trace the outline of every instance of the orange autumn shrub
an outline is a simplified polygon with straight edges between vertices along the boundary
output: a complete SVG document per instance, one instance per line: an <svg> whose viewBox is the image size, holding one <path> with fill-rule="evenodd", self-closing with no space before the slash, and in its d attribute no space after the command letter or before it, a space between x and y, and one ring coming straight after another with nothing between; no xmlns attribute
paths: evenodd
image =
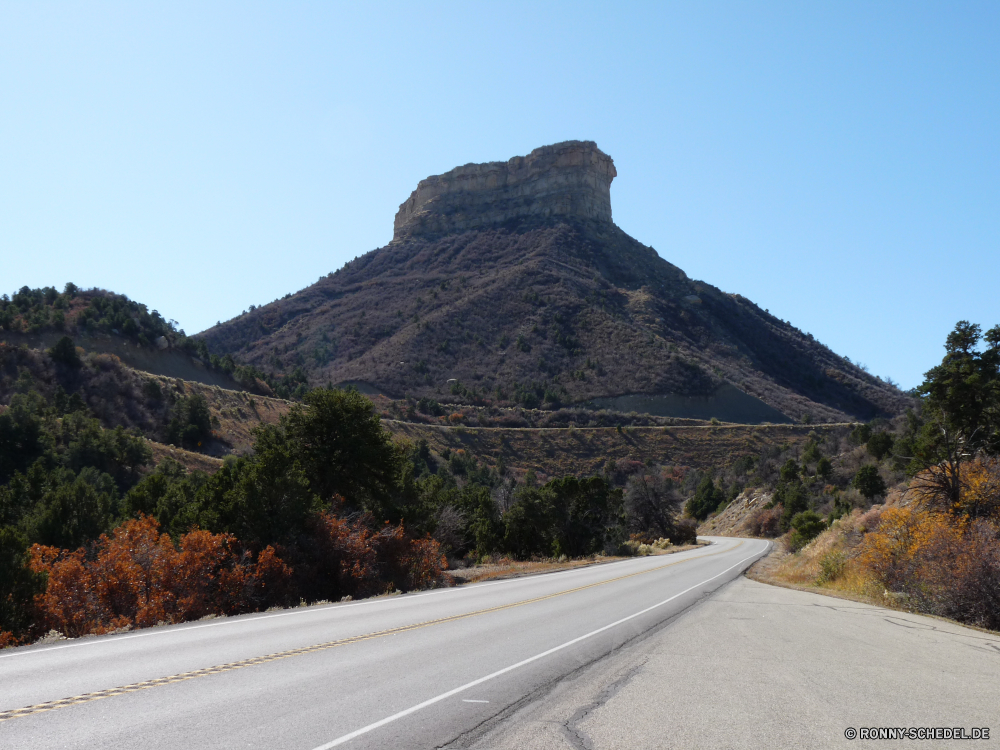
<svg viewBox="0 0 1000 750"><path fill-rule="evenodd" d="M933 466L922 471L913 477L906 493L914 498L921 507L931 510L947 511L957 516L972 519L982 518L1000 520L1000 457L980 454L960 464ZM958 487L959 500L955 503L946 489L947 484Z"/></svg>
<svg viewBox="0 0 1000 750"><path fill-rule="evenodd" d="M110 616L110 629L135 625L141 627L171 621L170 615L175 609L177 589L176 585L177 551L168 535L159 533L158 523L150 517L127 522L114 531L111 537L102 536L98 541L96 558L85 566L98 609Z"/></svg>
<svg viewBox="0 0 1000 750"><path fill-rule="evenodd" d="M337 600L345 596L357 597L431 586L438 582L446 562L438 543L431 539L409 539L401 525L374 528L368 516L348 520L325 512L314 515L306 536L279 550L269 545L255 555L231 535L195 530L181 536L176 545L151 516L126 521L109 535L102 535L90 548L73 551L35 545L30 549L32 571L47 574L46 591L36 597L35 632L57 630L70 637L191 620L214 614L228 615L296 604L303 598L310 600Z"/></svg>
<svg viewBox="0 0 1000 750"><path fill-rule="evenodd" d="M914 611L942 616L973 625L1000 631L1000 457L978 455L963 463L951 476L960 478L958 500L954 503L947 486L940 481L942 468L915 476L904 494L894 500L912 500L910 505L900 506L890 497L886 506L878 505L834 522L807 551L782 564L782 576L840 589Z"/></svg>
<svg viewBox="0 0 1000 750"><path fill-rule="evenodd" d="M41 631L55 629L71 637L113 629L98 610L98 604L92 578L85 567L83 549L71 552L35 544L31 549L30 567L34 573L47 573L48 581L45 593L36 597L35 603Z"/></svg>
<svg viewBox="0 0 1000 750"><path fill-rule="evenodd" d="M882 511L876 528L864 536L855 559L861 573L884 588L887 594L903 595L903 602L915 610L948 617L967 623L1000 630L1000 528L992 521L981 519L969 522L948 514L913 508L890 507Z"/></svg>
<svg viewBox="0 0 1000 750"><path fill-rule="evenodd" d="M952 512L974 519L981 518L1000 520L1000 457L978 456L964 466L960 503Z"/></svg>
<svg viewBox="0 0 1000 750"><path fill-rule="evenodd" d="M293 571L278 555L276 550L270 545L259 553L253 569L252 580L253 589L250 601L268 605L279 604L289 605L293 602L289 597L292 593L292 581Z"/></svg>
<svg viewBox="0 0 1000 750"><path fill-rule="evenodd" d="M238 551L234 536L194 530L180 538L177 548L152 517L142 517L125 522L110 535L102 535L89 552L82 549L71 551L35 545L31 549L31 570L48 575L46 590L36 598L38 626L43 630L55 629L71 637L194 619L210 614L235 614L287 601L291 571L269 546L254 559L245 552Z"/></svg>
<svg viewBox="0 0 1000 750"><path fill-rule="evenodd" d="M441 572L447 565L446 557L442 551L440 543L428 537L423 539L418 539L411 542L409 551L404 555L402 568L405 573L405 587L409 589L417 589L430 587L439 581L441 577Z"/></svg>
<svg viewBox="0 0 1000 750"><path fill-rule="evenodd" d="M918 594L933 583L932 579L936 578L936 568L946 563L960 545L961 532L947 515L909 508L891 507L881 511L877 528L865 535L858 557L859 563L869 574L889 591Z"/></svg>
<svg viewBox="0 0 1000 750"><path fill-rule="evenodd" d="M446 562L439 543L431 539L413 540L407 536L402 526L385 525L382 529L375 529L371 518L366 515L349 520L329 512L321 512L312 518L307 537L300 545L301 563L296 565L297 577L307 598L335 600L348 596L354 597L374 595L394 590L409 590L431 586L438 582Z"/></svg>
<svg viewBox="0 0 1000 750"><path fill-rule="evenodd" d="M428 537L424 539L414 540L408 537L401 524L395 527L387 525L371 540L375 548L377 565L380 575L385 581L385 589L408 590L427 587L439 579L441 570L446 566L446 559L438 542Z"/></svg>
<svg viewBox="0 0 1000 750"><path fill-rule="evenodd" d="M242 585L235 585L232 579L234 574L241 574L245 569L245 565L232 566L234 537L197 530L189 533L180 538L177 564L174 573L174 584L181 593L175 604L182 620L196 619L218 612L220 608L225 612L232 609L233 592L241 589Z"/></svg>
<svg viewBox="0 0 1000 750"><path fill-rule="evenodd" d="M295 561L296 574L305 598L312 600L327 600L336 601L346 596L355 597L364 593L370 593L368 583L377 577L375 551L370 542L371 531L365 523L349 520L326 512L317 514L311 518L306 535L298 547L299 556Z"/></svg>

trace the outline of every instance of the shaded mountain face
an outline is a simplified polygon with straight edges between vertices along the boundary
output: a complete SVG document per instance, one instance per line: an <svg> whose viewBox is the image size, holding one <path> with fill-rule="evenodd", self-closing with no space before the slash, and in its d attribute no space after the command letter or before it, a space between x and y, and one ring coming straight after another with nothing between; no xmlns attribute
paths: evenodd
<svg viewBox="0 0 1000 750"><path fill-rule="evenodd" d="M671 396L662 400L635 399L639 411L691 397L710 406L718 393L718 418L749 422L793 420L844 421L897 413L907 405L906 396L745 299L692 279L611 223L608 187L615 174L612 161L590 142L568 142L504 163L470 165L422 182L397 215L394 241L368 253L300 292L230 320L201 334L215 353L230 353L265 370L301 367L313 385L359 382L389 395L465 401L480 399L536 406L581 404L627 406L629 396Z"/></svg>

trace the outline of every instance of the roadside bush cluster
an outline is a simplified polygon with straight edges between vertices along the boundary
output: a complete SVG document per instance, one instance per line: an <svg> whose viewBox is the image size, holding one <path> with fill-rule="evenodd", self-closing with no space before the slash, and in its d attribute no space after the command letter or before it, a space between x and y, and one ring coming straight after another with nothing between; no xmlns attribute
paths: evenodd
<svg viewBox="0 0 1000 750"><path fill-rule="evenodd" d="M415 527L429 530L451 557L505 555L518 559L557 556L579 557L601 552L614 553L627 536L622 490L613 487L602 477L579 478L570 476L553 479L539 487L531 483L515 484L510 478L497 480L494 489L471 481L460 487L434 475L413 484L414 501L409 515Z"/></svg>
<svg viewBox="0 0 1000 750"><path fill-rule="evenodd" d="M865 535L854 562L862 576L867 577L887 592L902 598L902 604L917 611L944 616L963 622L995 630L1000 629L1000 527L994 520L981 519L959 523L947 514L911 507L904 508L890 507L881 512L876 528Z"/></svg>
<svg viewBox="0 0 1000 750"><path fill-rule="evenodd" d="M518 559L618 553L630 535L640 534L653 540L663 537L681 545L695 539L695 523L677 518L682 501L679 487L672 476L636 461L611 461L599 477L556 477L541 485L530 471L520 483L500 465L492 471L461 449L441 451L440 460L433 457L425 441L420 441L410 449L404 472L402 510L408 528L433 535L451 558L501 556Z"/></svg>
<svg viewBox="0 0 1000 750"><path fill-rule="evenodd" d="M1000 486L1000 463L995 458L980 456L967 463L960 502L949 510L942 509L940 501L928 496L925 482L915 482L921 492L910 493L910 505L877 505L866 511L857 510L838 520L808 549L788 559L787 576L799 582L811 582L847 590L914 611L948 617L963 623L1000 630L1000 518L997 491Z"/></svg>
<svg viewBox="0 0 1000 750"><path fill-rule="evenodd" d="M630 539L624 542L620 551L623 554L629 554L637 556L646 556L654 554L658 551L665 550L672 546L671 540L666 538L651 539L646 535L633 535Z"/></svg>
<svg viewBox="0 0 1000 750"><path fill-rule="evenodd" d="M279 425L258 429L252 456L229 459L215 475L189 472L170 460L142 475L152 456L144 439L121 429L107 430L83 411L61 414L34 390L16 394L0 415L0 628L6 642L32 637L48 627L78 633L177 621L206 614L246 611L277 605L427 586L436 581L444 564L437 541L412 538L401 524L406 499L399 487L403 455L383 430L370 402L352 391L314 391L307 408L295 407ZM197 410L197 402L184 405L189 414Z"/></svg>
<svg viewBox="0 0 1000 750"><path fill-rule="evenodd" d="M673 479L634 462L614 466L607 476L556 478L539 485L530 473L520 484L501 466L492 471L462 449L433 454L425 443L405 447L392 442L371 402L355 391L314 389L276 425L258 427L251 456L228 458L216 473L190 472L169 458L152 469L149 445L135 432L105 429L78 403L71 412L52 405L27 378L0 415L0 624L4 644L25 641L51 629L73 636L197 618L437 585L449 557L504 555L520 558L620 553L630 534L642 534L644 542L682 544L694 538L694 523L675 518L680 496ZM206 409L196 395L173 400L179 443L190 442L206 424Z"/></svg>
<svg viewBox="0 0 1000 750"><path fill-rule="evenodd" d="M892 433L869 425L857 425L848 438L878 463L861 465L852 479L853 490L869 502L887 491L886 475L903 468L911 476L906 488L885 506L877 505L863 513L836 502L829 531L788 565L801 573L811 569L814 582L845 588L916 611L939 615L991 629L1000 629L1000 366L1000 325L983 334L979 326L961 320L946 340L943 362L929 371L918 389L918 410L909 412ZM793 518L789 546L793 551L803 547L797 536L819 525L803 512Z"/></svg>
<svg viewBox="0 0 1000 750"><path fill-rule="evenodd" d="M35 544L31 549L30 571L47 578L46 590L35 598L36 625L42 632L53 629L71 637L201 618L207 615L228 615L296 604L308 593L311 600L371 595L399 589L417 588L434 583L442 563L435 541L408 539L400 526L374 530L368 519L345 520L323 511L312 518L308 533L289 548L268 546L256 553L246 548L232 534L195 530L182 535L175 543L150 516L127 520L108 535L101 535L88 549L68 550Z"/></svg>

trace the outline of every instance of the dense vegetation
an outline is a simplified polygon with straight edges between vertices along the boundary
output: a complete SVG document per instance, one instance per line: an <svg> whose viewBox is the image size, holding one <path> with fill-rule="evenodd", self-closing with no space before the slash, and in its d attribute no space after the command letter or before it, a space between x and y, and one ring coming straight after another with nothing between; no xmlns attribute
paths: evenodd
<svg viewBox="0 0 1000 750"><path fill-rule="evenodd" d="M98 420L102 426L111 429L121 427L157 441L199 450L213 437L213 426L204 397L190 392L183 381L154 378L130 369L116 355L105 353L83 353L68 336L62 336L48 351L0 343L0 404L11 404L18 393L34 392L61 412L85 412Z"/></svg>
<svg viewBox="0 0 1000 750"><path fill-rule="evenodd" d="M272 392L280 398L300 399L308 389L305 371L301 368L271 368L266 372L252 365L239 362L230 354L220 355L210 352L205 339L188 336L183 329L178 329L175 321L166 319L158 312L125 296L100 289L84 290L68 282L61 294L53 287L32 289L25 286L10 296L0 296L0 333L32 335L54 333L80 337L101 334L120 338L132 345L151 350L160 349L181 351L195 358L206 367L231 377L245 388L252 391Z"/></svg>
<svg viewBox="0 0 1000 750"><path fill-rule="evenodd" d="M9 639L31 636L52 627L74 635L216 612L236 612L283 604L408 588L433 582L442 567L436 542L413 539L397 524L387 525L401 455L372 415L371 404L355 394L317 391L309 411L296 411L283 426L260 430L252 457L230 459L215 476L187 472L170 460L142 475L152 456L143 438L124 429L106 430L82 408L66 412L51 404L26 381L0 416L0 542L1 627ZM339 493L350 493L352 503L342 500Z"/></svg>
<svg viewBox="0 0 1000 750"><path fill-rule="evenodd" d="M195 355L207 355L207 350L198 340L189 338L182 330L178 330L174 321L167 321L157 310L149 311L146 305L132 301L128 297L97 289L83 290L72 283L67 283L62 293L51 287L34 289L24 286L11 296L0 296L0 331L35 334L51 330L82 334L99 332L123 337L141 346L153 347L161 337L166 343Z"/></svg>
<svg viewBox="0 0 1000 750"><path fill-rule="evenodd" d="M1000 326L983 333L980 326L961 320L946 340L943 362L929 371L918 390L918 407L885 431L864 424L855 431L855 441L863 441L872 461L858 470L853 481L854 491L870 502L883 496L895 482L885 467L905 473L892 502L867 509L863 505L848 515L838 509L839 522L827 525L818 518L804 518L805 509L792 518L791 550L799 550L814 537L820 537L786 566L797 579L833 586L896 606L948 617L992 629L1000 629Z"/></svg>
<svg viewBox="0 0 1000 750"><path fill-rule="evenodd" d="M495 402L481 399L476 403L441 402L433 398L423 397L419 399L410 397L389 401L386 408L393 419L429 424L446 424L471 426L520 428L524 427L547 428L691 425L704 425L706 420L687 418L657 416L633 411L627 412L577 407L567 407L543 409L524 406L502 407ZM457 380L450 390L457 391L465 387ZM527 398L527 403L541 403ZM547 401L550 407L559 402Z"/></svg>
<svg viewBox="0 0 1000 750"><path fill-rule="evenodd" d="M402 446L391 441L370 401L353 390L315 389L276 425L257 427L252 455L228 458L215 475L188 471L169 459L152 468L149 446L136 430L103 428L84 402L36 381L22 367L10 404L0 412L0 631L8 644L52 630L75 635L297 603L373 594L435 584L447 555L453 558L502 554L519 557L629 552L629 538L693 540L693 525L676 521L680 487L647 467L610 466L603 477L561 477L540 485L529 476L519 484L502 466L492 471L460 450L435 457L424 444ZM176 400L170 425L180 442L195 440L206 425L204 404L195 396ZM46 355L59 376L69 377L87 365L69 344Z"/></svg>
<svg viewBox="0 0 1000 750"><path fill-rule="evenodd" d="M744 456L711 474L702 476L685 508L688 515L700 521L723 511L738 497L765 498L735 531L760 536L778 536L794 529L796 533L790 540L793 547L804 544L830 523L856 509L867 509L877 499L884 498L887 488L906 478L901 462L880 448L886 439L893 440L893 432L903 420L889 422L881 420L860 424L849 430L811 431L804 444L765 447L757 456Z"/></svg>

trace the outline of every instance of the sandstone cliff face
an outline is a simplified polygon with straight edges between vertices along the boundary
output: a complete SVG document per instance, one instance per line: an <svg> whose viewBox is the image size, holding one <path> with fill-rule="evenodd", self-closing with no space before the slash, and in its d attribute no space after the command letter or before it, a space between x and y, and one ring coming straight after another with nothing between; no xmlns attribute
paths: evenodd
<svg viewBox="0 0 1000 750"><path fill-rule="evenodd" d="M617 174L612 159L597 148L593 141L567 141L536 149L524 157L514 157L508 161L466 165L421 181L408 199L401 205L394 222L394 240L416 235L448 234L492 226L523 217L569 217L611 222L610 184Z"/></svg>

